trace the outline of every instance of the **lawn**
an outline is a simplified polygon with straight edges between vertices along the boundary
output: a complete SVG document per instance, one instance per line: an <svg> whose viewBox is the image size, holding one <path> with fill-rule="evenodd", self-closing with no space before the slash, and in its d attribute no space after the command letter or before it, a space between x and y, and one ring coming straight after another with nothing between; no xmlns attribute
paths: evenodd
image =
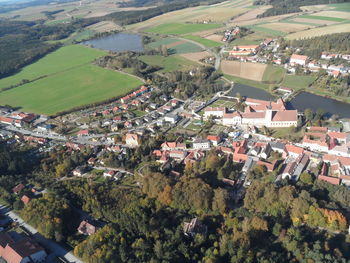
<svg viewBox="0 0 350 263"><path fill-rule="evenodd" d="M252 80L245 79L234 76L229 75L225 74L224 77L227 79L236 83L242 84L258 88L263 89L269 91L270 89L269 90L270 85L265 83L260 82Z"/></svg>
<svg viewBox="0 0 350 263"><path fill-rule="evenodd" d="M13 85L19 84L23 79L32 80L42 76L46 76L67 70L90 62L96 58L102 56L106 54L106 52L95 49L90 48L82 45L69 45L61 48L47 55L38 61L23 68L21 71L14 75L6 78L0 79L0 89ZM0 95L1 98L1 92Z"/></svg>
<svg viewBox="0 0 350 263"><path fill-rule="evenodd" d="M284 68L282 67L275 66L271 65L268 65L265 70L264 73L262 80L264 82L274 84L280 83L283 79L286 72Z"/></svg>
<svg viewBox="0 0 350 263"><path fill-rule="evenodd" d="M291 75L285 75L284 79L281 84L281 86L283 86L295 89L302 89L306 88L315 81L316 78L314 76L308 75L303 76Z"/></svg>
<svg viewBox="0 0 350 263"><path fill-rule="evenodd" d="M212 48L213 47L218 47L223 45L223 43L222 43L208 39L193 35L186 35L182 37L199 43L205 46L206 47Z"/></svg>
<svg viewBox="0 0 350 263"><path fill-rule="evenodd" d="M199 65L195 62L191 61L179 56L175 55L170 56L166 57L160 56L150 56L146 55L148 56L141 56L140 59L146 63L150 65L158 66L162 67L162 72L168 72L178 70L188 70L197 66Z"/></svg>
<svg viewBox="0 0 350 263"><path fill-rule="evenodd" d="M49 115L76 107L91 103L103 101L109 98L122 95L142 84L139 80L128 75L101 68L91 64L87 64L65 71L60 72L41 79L0 93L0 104L7 104L16 107L20 107L25 111Z"/></svg>
<svg viewBox="0 0 350 263"><path fill-rule="evenodd" d="M343 18L333 17L319 16L313 15L301 15L303 16L299 16L299 18L314 19L329 21L342 22L347 20Z"/></svg>
<svg viewBox="0 0 350 263"><path fill-rule="evenodd" d="M166 23L144 30L146 32L161 34L166 34L181 35L186 34L203 31L222 27L222 24L193 24L187 23L189 24L173 23Z"/></svg>

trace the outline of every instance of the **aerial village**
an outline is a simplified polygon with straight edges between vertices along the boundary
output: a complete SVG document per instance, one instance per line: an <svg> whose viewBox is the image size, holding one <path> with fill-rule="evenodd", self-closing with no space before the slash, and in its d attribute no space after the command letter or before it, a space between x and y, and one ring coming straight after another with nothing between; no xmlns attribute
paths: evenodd
<svg viewBox="0 0 350 263"><path fill-rule="evenodd" d="M151 149L149 157L159 170L177 179L182 175L176 167L195 165L212 152L239 166L239 179L222 178L222 181L230 191L236 202L240 202L244 197L245 191L250 185L254 169L258 167L272 176L273 181L277 184L283 181L297 182L304 173L312 172L317 178L330 184L350 186L350 121L345 119L334 120L324 127L309 125L304 112L289 108L287 100L294 90L279 86L280 97L273 100L263 100L240 96L231 92L234 86L233 82L231 88L227 91L217 93L207 100L200 100L193 97L185 100L173 96L162 95L158 87L147 85L139 87L129 94L111 102L52 117L23 112L4 106L0 108L0 137L9 144L30 145L39 154L50 151L54 148L61 147L69 154L90 149L90 158L84 163L72 168L61 180L72 178L93 178L97 176L106 180L112 180L118 183L138 173L142 175L142 166L137 170L119 165L129 160L132 152L142 145L144 141L161 136L165 139L157 146ZM296 51L282 64L282 55L276 52L279 44L277 39L267 39L259 45L237 46L228 52L228 59L264 63L271 62L285 67L292 75L298 67L311 72L323 69L329 74L335 77L349 73L350 69L341 65L335 65L324 62L336 58L350 60L350 55L322 53L319 61L312 60ZM47 257L45 250L32 239L26 237L16 238L4 231L0 236L0 255L5 259L10 261L14 254L22 254L21 258L40 262ZM25 206L33 199L45 193L46 189L39 189L21 183L13 186L12 192L18 195L26 189L26 193L19 198ZM87 216L83 216L77 231L82 235L93 235L102 224ZM196 217L189 222L184 223L183 231L186 236L192 237L198 233L206 233L207 229ZM288 133L301 133L300 140L292 140L287 137L276 137L269 131L280 128ZM241 30L238 26L225 32L223 41L228 41ZM6 227L8 221L0 223L0 227ZM116 156L115 162L110 161L110 155ZM205 132L201 132L207 126L212 127Z"/></svg>
<svg viewBox="0 0 350 263"><path fill-rule="evenodd" d="M262 63L264 64L271 63L282 66L290 73L295 73L298 66L306 73L309 72L317 72L323 69L330 75L334 77L338 77L342 75L348 75L350 72L350 68L341 64L334 64L330 61L337 59L341 59L346 61L350 61L350 54L346 54L323 52L320 55L319 59L312 59L306 55L302 55L302 50L296 47L288 46L285 50L292 53L289 57L288 54L282 52L278 52L278 48L280 47L279 39L268 38L258 45L242 45L234 46L232 50L225 50L228 59L246 62ZM240 32L240 27L235 27L234 29L225 31L223 41L228 41Z"/></svg>

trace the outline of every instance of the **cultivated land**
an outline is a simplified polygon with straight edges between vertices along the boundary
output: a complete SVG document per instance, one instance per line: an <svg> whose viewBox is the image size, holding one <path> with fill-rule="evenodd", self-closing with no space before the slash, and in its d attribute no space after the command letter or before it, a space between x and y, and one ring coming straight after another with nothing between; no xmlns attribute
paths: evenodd
<svg viewBox="0 0 350 263"><path fill-rule="evenodd" d="M161 72L168 72L178 70L189 70L199 65L198 64L198 63L189 60L177 55L167 56L169 57L159 56L141 56L140 59L149 65L158 66L162 67Z"/></svg>
<svg viewBox="0 0 350 263"><path fill-rule="evenodd" d="M250 11L249 7L251 6L252 0L247 0L242 1L238 0L231 0L233 1L228 1L209 6L201 6L183 9L167 13L161 15L139 23L133 25L127 26L128 29L141 30L163 24L167 23L188 22L200 22L209 21L221 23L246 12Z"/></svg>
<svg viewBox="0 0 350 263"><path fill-rule="evenodd" d="M169 24L164 24L147 29L147 30L144 31L147 32L159 34L165 34L182 35L200 31L208 30L209 29L218 28L222 27L222 24L191 24L171 23L167 23Z"/></svg>
<svg viewBox="0 0 350 263"><path fill-rule="evenodd" d="M82 1L80 6L80 1L74 1L67 3L58 3L38 6L30 7L9 12L0 15L1 18L11 18L15 17L16 20L33 20L42 19L47 20L47 23L64 23L72 19L77 18L85 18L103 16L113 12L120 11L134 10L136 9L140 10L150 8L120 8L117 3L123 1L118 1L112 2L108 0L91 1L87 1ZM50 12L59 10L63 10L58 13L53 15L54 19L48 21L47 18L43 12L48 11Z"/></svg>
<svg viewBox="0 0 350 263"><path fill-rule="evenodd" d="M0 104L7 104L11 106L18 107L25 111L49 115L83 105L106 100L110 98L123 95L143 83L137 79L127 75L102 68L91 64L87 64L64 71L16 88L0 93Z"/></svg>
<svg viewBox="0 0 350 263"><path fill-rule="evenodd" d="M311 25L299 24L291 23L275 22L277 23L272 23L261 25L260 27L271 29L275 31L279 31L285 33L297 32L300 31L310 29L316 27Z"/></svg>
<svg viewBox="0 0 350 263"><path fill-rule="evenodd" d="M45 76L68 70L76 67L81 65L89 63L98 57L102 56L106 54L106 52L100 50L94 49L81 45L72 45L63 47L47 55L41 59L36 62L25 67L18 73L12 76L6 78L0 79L0 88L8 87L12 85L16 85L24 79L29 81Z"/></svg>
<svg viewBox="0 0 350 263"><path fill-rule="evenodd" d="M262 81L264 74L264 72L267 66L266 64L254 63L247 62L233 61L222 61L221 65L221 69L224 74L226 74L248 79L256 81Z"/></svg>
<svg viewBox="0 0 350 263"><path fill-rule="evenodd" d="M287 39L293 39L308 38L316 36L321 36L323 35L337 33L350 32L350 23L345 23L341 24L333 25L325 27L315 28L308 30L294 33L286 36Z"/></svg>
<svg viewBox="0 0 350 263"><path fill-rule="evenodd" d="M196 52L202 51L202 48L195 44L181 39L175 38L162 38L154 42L149 43L146 47L146 48L157 49L161 46L165 46L169 49L169 53L174 54L178 54Z"/></svg>
<svg viewBox="0 0 350 263"><path fill-rule="evenodd" d="M205 51L201 52L189 53L181 54L181 56L189 60L200 63L200 60L206 57L208 57L212 55L209 52Z"/></svg>

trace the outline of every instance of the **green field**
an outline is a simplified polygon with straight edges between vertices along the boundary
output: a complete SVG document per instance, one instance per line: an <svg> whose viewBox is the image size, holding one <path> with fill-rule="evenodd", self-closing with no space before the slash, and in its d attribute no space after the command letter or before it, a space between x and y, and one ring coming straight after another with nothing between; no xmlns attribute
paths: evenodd
<svg viewBox="0 0 350 263"><path fill-rule="evenodd" d="M316 78L314 76L308 75L303 76L291 75L285 75L284 79L281 84L281 86L284 86L289 88L298 89L306 88L315 81Z"/></svg>
<svg viewBox="0 0 350 263"><path fill-rule="evenodd" d="M350 12L350 3L340 3L336 4L330 4L326 6L331 7L331 9L329 10L335 11L339 11Z"/></svg>
<svg viewBox="0 0 350 263"><path fill-rule="evenodd" d="M188 42L180 43L182 41L183 42L183 40L176 38L162 38L162 39L152 42L147 45L146 44L146 48L153 49L158 49L160 46L165 45L169 45L174 43L179 42L180 44L173 46L172 47L168 49L170 54L178 54L189 53L198 52L202 51L202 48L194 43Z"/></svg>
<svg viewBox="0 0 350 263"><path fill-rule="evenodd" d="M223 44L219 42L208 39L193 35L186 35L182 37L186 39L192 40L201 44L209 48L222 46Z"/></svg>
<svg viewBox="0 0 350 263"><path fill-rule="evenodd" d="M105 69L91 64L86 64L66 71L62 71L31 83L14 88L0 93L0 104L7 104L11 106L18 107L25 111L49 115L83 105L101 101L124 94L142 84L139 80L124 74Z"/></svg>
<svg viewBox="0 0 350 263"><path fill-rule="evenodd" d="M265 70L262 81L268 83L275 84L280 83L283 79L286 72L284 68L282 67L281 67L270 65L269 64Z"/></svg>
<svg viewBox="0 0 350 263"><path fill-rule="evenodd" d="M236 83L242 84L258 88L263 89L269 91L270 91L270 85L265 83L260 82L252 80L245 79L234 76L229 75L225 74L224 77L230 81L234 81Z"/></svg>
<svg viewBox="0 0 350 263"><path fill-rule="evenodd" d="M162 72L168 72L178 70L187 70L191 69L196 66L198 66L198 64L196 63L179 56L173 55L171 56L166 57L160 56L141 56L140 59L146 63L150 65L158 66L162 67L161 73Z"/></svg>
<svg viewBox="0 0 350 263"><path fill-rule="evenodd" d="M106 54L106 52L80 45L72 45L63 47L47 55L43 58L34 63L29 65L25 67L18 73L12 76L6 78L0 79L0 89L3 88L18 84L24 79L28 80L32 80L42 76L46 76L67 70L90 62L96 58L102 56Z"/></svg>
<svg viewBox="0 0 350 263"><path fill-rule="evenodd" d="M147 32L159 34L166 34L181 35L186 34L203 31L222 27L222 24L193 24L187 23L189 24L173 23L165 23L167 24L162 24L145 30L143 31Z"/></svg>
<svg viewBox="0 0 350 263"><path fill-rule="evenodd" d="M254 31L256 31L264 33L267 37L278 37L283 36L287 34L286 32L279 31L268 28L263 27L263 24L262 24L258 26L248 26Z"/></svg>
<svg viewBox="0 0 350 263"><path fill-rule="evenodd" d="M347 20L348 19L333 17L320 16L312 15L301 15L303 16L299 16L299 18L314 19L329 21L342 22Z"/></svg>

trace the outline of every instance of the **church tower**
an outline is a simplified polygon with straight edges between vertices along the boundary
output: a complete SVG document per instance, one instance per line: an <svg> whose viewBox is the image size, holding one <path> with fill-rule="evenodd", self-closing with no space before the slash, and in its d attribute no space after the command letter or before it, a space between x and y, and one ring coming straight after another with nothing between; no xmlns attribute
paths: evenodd
<svg viewBox="0 0 350 263"><path fill-rule="evenodd" d="M270 100L270 104L266 107L265 118L265 126L270 127L271 125L273 112L271 102Z"/></svg>

